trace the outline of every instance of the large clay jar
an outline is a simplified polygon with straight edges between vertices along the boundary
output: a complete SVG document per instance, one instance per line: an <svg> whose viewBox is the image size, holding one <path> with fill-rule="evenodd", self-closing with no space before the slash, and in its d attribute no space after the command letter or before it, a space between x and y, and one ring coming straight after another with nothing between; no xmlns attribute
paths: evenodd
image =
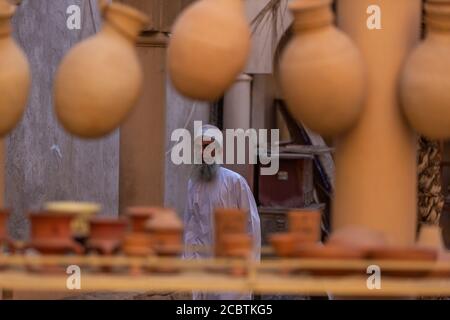
<svg viewBox="0 0 450 320"><path fill-rule="evenodd" d="M406 117L413 128L421 134L431 139L446 139L450 138L450 55L450 0L429 0L426 4L426 16L427 34L426 38L412 53L407 61L402 78L401 89L402 104Z"/></svg>
<svg viewBox="0 0 450 320"><path fill-rule="evenodd" d="M245 66L250 50L250 29L245 17L243 0L202 0L193 4L184 11L175 23L168 51L168 66L172 82L177 90L182 94L193 99L212 101L218 99L235 80Z"/></svg>
<svg viewBox="0 0 450 320"><path fill-rule="evenodd" d="M0 138L11 131L22 117L27 102L30 89L30 71L28 62L25 55L11 36L11 25L10 20L15 11L15 7L4 0L0 0Z"/></svg>
<svg viewBox="0 0 450 320"><path fill-rule="evenodd" d="M56 75L54 91L55 110L59 120L66 130L75 135L86 138L96 138L110 133L121 124L136 103L140 95L143 79L143 75L134 46L137 36L147 21L147 17L136 10L123 4L114 3L102 6L105 22L102 31L77 45L69 52L63 60Z"/></svg>
<svg viewBox="0 0 450 320"><path fill-rule="evenodd" d="M330 6L332 0L295 0L289 6L294 15L294 37L284 50L280 65L280 82L283 96L287 103L290 112L294 118L316 132L325 136L339 135L355 125L362 110L366 89L366 82L365 71L362 56L348 36L336 28L333 24L333 14Z"/></svg>

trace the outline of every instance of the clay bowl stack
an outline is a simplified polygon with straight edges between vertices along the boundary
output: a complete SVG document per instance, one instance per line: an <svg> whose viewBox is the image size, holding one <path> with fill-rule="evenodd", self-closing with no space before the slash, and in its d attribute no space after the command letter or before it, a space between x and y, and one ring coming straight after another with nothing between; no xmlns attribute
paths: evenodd
<svg viewBox="0 0 450 320"><path fill-rule="evenodd" d="M81 254L84 252L84 248L72 239L71 224L75 215L66 213L57 213L41 212L39 213L33 213L29 215L31 226L31 239L26 248L35 250L41 254L46 255ZM65 268L63 266L42 264L37 267L35 266L29 266L30 271L49 272L64 272Z"/></svg>
<svg viewBox="0 0 450 320"><path fill-rule="evenodd" d="M145 228L149 235L152 243L152 247L154 251L158 256L167 257L176 257L180 255L182 251L182 243L183 225L175 211L168 209L160 209L154 217L148 221ZM163 272L173 272L177 271L177 268L168 267L166 268L158 268L158 271Z"/></svg>

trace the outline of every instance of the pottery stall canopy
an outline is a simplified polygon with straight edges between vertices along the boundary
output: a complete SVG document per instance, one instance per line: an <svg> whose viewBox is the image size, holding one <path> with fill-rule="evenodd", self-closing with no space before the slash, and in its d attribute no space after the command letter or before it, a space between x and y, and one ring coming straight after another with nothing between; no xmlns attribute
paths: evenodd
<svg viewBox="0 0 450 320"><path fill-rule="evenodd" d="M11 35L11 19L15 11L15 6L11 5L5 0L0 0L0 137L5 135L14 128L21 118L28 100L31 79L30 74L30 68L26 56Z"/></svg>
<svg viewBox="0 0 450 320"><path fill-rule="evenodd" d="M85 138L97 138L110 133L122 123L138 100L142 89L143 77L141 66L136 53L134 45L141 30L147 22L147 17L142 13L126 5L115 3L106 5L104 1L100 1L103 5L103 13L105 21L102 31L75 46L66 56L63 60L56 75L54 89L55 110L58 118L66 130L75 135Z"/></svg>

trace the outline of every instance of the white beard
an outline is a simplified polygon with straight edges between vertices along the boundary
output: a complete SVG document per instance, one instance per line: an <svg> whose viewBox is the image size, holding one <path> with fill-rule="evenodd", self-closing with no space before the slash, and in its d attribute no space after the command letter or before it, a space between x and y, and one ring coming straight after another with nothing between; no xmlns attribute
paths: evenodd
<svg viewBox="0 0 450 320"><path fill-rule="evenodd" d="M202 163L204 164L200 164L194 165L192 176L196 181L209 182L210 182L216 178L219 169L220 167L217 163L210 164Z"/></svg>

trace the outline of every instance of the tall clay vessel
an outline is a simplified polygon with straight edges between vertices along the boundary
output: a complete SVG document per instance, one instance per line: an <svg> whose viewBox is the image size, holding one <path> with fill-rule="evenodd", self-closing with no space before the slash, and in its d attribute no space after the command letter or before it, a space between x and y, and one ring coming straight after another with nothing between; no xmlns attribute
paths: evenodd
<svg viewBox="0 0 450 320"><path fill-rule="evenodd" d="M298 122L302 122L311 129L325 136L339 135L355 125L361 112L365 96L365 76L364 65L361 54L347 35L337 29L333 24L333 14L331 8L331 0L295 0L289 6L294 15L294 22L293 27L295 36L288 45L283 53L280 66L280 80L283 94L291 113Z"/></svg>
<svg viewBox="0 0 450 320"><path fill-rule="evenodd" d="M412 127L420 133L432 139L450 139L450 19L450 0L428 0L425 6L427 35L425 40L415 49L409 58L402 77L401 95L404 112Z"/></svg>
<svg viewBox="0 0 450 320"><path fill-rule="evenodd" d="M245 66L250 50L250 29L244 13L243 0L200 0L187 8L175 23L168 51L168 66L171 79L175 87L181 94L194 99L210 101L218 99L234 81Z"/></svg>
<svg viewBox="0 0 450 320"><path fill-rule="evenodd" d="M333 229L337 230L352 226L363 227L381 233L386 239L387 244L393 244L399 246L408 246L413 244L415 240L417 203L417 183L416 142L415 135L408 125L402 113L398 98L399 79L405 59L419 41L421 26L421 0L339 0L337 10L338 26L352 38L363 54L368 76L368 96L361 116L356 126L337 139L335 157L336 170L335 191L333 207ZM368 14L367 9L374 6L381 10L381 29L369 29L368 22L373 14Z"/></svg>
<svg viewBox="0 0 450 320"><path fill-rule="evenodd" d="M123 4L113 3L109 5L103 4L102 9L105 21L102 31L79 44L72 49L63 60L57 73L54 90L55 108L58 119L67 130L75 135L86 138L95 138L108 134L121 124L135 104L140 95L143 79L141 67L134 46L136 39L147 20L146 16L134 9Z"/></svg>
<svg viewBox="0 0 450 320"><path fill-rule="evenodd" d="M4 0L0 0L0 138L11 131L22 117L28 98L30 87L30 71L28 62L25 55L11 36L11 25L10 21L15 11L15 7Z"/></svg>

